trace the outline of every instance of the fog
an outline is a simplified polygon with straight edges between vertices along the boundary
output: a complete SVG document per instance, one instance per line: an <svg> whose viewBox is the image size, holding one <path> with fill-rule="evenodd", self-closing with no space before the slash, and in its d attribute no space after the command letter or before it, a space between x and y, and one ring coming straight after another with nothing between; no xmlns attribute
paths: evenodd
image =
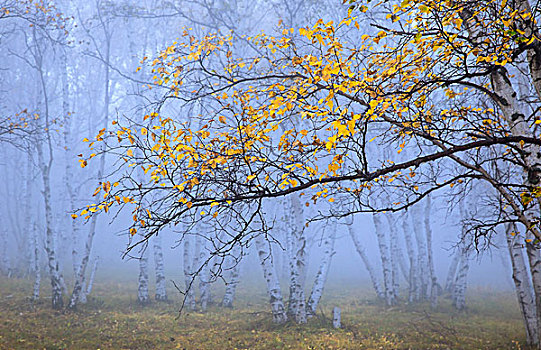
<svg viewBox="0 0 541 350"><path fill-rule="evenodd" d="M154 169L171 171L151 156L153 130L192 128L194 137L209 125L210 134L220 132L217 115L240 116L241 102L224 107L215 97L231 90L211 90L220 83L219 72L200 64L168 58L196 50L205 35L223 34L226 44L208 41L224 50L218 54L209 49L208 58L217 67L231 57L247 57L262 73L272 72L274 62L270 58L259 63L252 59L266 55L251 39L263 33L279 38L288 29L311 28L319 18L337 23L348 16L348 6L339 1L294 0L250 1L243 0L147 1L58 1L4 0L0 2L0 194L3 204L0 208L0 297L13 296L13 281L24 281L24 302L46 300L46 308L78 310L95 307L88 300L111 300L110 295L126 293L126 289L115 290L115 281L128 285L130 302L150 308L166 300L171 323L177 316L225 306L234 308L249 299L252 292L266 295L267 301L256 305L267 321L303 323L318 315L320 297L326 311L339 306L347 323L354 313L340 295L363 289L381 311L397 305L418 305L425 312L477 310L470 300L479 300L487 290L513 299L510 309L518 315L507 228L497 191L472 176L460 189L439 186L454 175L456 165L445 159L436 165L415 165L420 191L386 177L358 196L342 195L333 182L328 194L315 194L321 187L307 186L300 198L298 192L282 194L278 185L259 199L239 200L228 208L223 197L206 197L218 187L242 191L250 180L263 178L264 165L250 173L250 164L227 163L227 170L239 175L228 184L216 169L216 186L210 176L181 187L199 188L187 197L161 193ZM433 145L407 143L397 148L400 142L375 140L343 159L334 177L360 173L355 160L364 158L371 170L427 153ZM253 164L281 152L286 128L310 129L311 121L293 116L269 133L270 143L282 145L253 156ZM361 47L361 34L375 35L382 29L370 24L385 18L379 11L366 14L354 7L361 29L345 31L344 41ZM293 159L280 165L305 161L315 170L336 162L329 153L314 160ZM185 79L173 88L161 75L168 68ZM387 132L378 124L364 131L367 140ZM364 113L370 107L360 104L347 112ZM162 115L179 124L170 128L161 122ZM307 61L312 48L297 45ZM221 198L216 217L209 217L217 198ZM240 74L231 83L258 84L257 80L244 83ZM436 106L445 93L435 92L432 96ZM162 185L173 194L178 183ZM319 90L309 92L323 105ZM482 231L478 222L485 220L488 228ZM274 81L262 85L278 89ZM429 178L442 175L440 183ZM345 102L337 93L336 104ZM331 131L314 125L313 130ZM526 234L519 227L517 238Z"/></svg>

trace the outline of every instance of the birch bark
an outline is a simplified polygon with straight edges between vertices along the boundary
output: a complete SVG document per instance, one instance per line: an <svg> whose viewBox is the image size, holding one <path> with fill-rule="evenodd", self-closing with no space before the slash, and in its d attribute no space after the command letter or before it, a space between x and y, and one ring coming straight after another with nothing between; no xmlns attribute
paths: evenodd
<svg viewBox="0 0 541 350"><path fill-rule="evenodd" d="M183 248L183 268L185 284L186 292L184 301L184 305L188 306L189 309L193 311L196 309L195 295L194 290L195 286L194 282L194 278L192 262L193 262L191 251L191 246L193 242L193 237L190 235L185 235L184 239Z"/></svg>
<svg viewBox="0 0 541 350"><path fill-rule="evenodd" d="M323 244L324 254L318 270L310 296L307 303L307 316L310 317L316 314L318 304L321 298L328 274L334 251L335 240L337 228L337 224L335 223L328 234L325 237Z"/></svg>
<svg viewBox="0 0 541 350"><path fill-rule="evenodd" d="M268 293L269 294L272 313L274 323L281 324L287 322L287 316L282 297L279 280L278 280L271 253L269 243L265 241L263 236L260 233L255 239L255 243L258 255L263 271Z"/></svg>
<svg viewBox="0 0 541 350"><path fill-rule="evenodd" d="M347 224L349 234L353 242L355 247L363 262L368 272L374 289L378 298L381 299L385 299L385 294L382 288L378 275L366 253L365 247L362 244L357 236L355 231L353 229L353 220L352 222Z"/></svg>
<svg viewBox="0 0 541 350"><path fill-rule="evenodd" d="M139 261L139 267L138 290L138 299L139 303L143 305L147 305L150 301L149 294L149 286L148 265L148 246L144 248Z"/></svg>
<svg viewBox="0 0 541 350"><path fill-rule="evenodd" d="M385 299L387 306L391 306L396 304L396 296L393 282L391 253L389 247L387 243L387 236L381 221L381 214L376 213L372 215L375 228L376 235L378 242L382 264L383 274L384 287Z"/></svg>
<svg viewBox="0 0 541 350"><path fill-rule="evenodd" d="M413 240L411 227L409 223L408 212L402 212L400 219L404 233L404 237L409 261L409 271L408 280L409 284L408 299L409 303L419 300L419 296L418 283L419 279L418 272L418 261L417 256L414 245Z"/></svg>
<svg viewBox="0 0 541 350"><path fill-rule="evenodd" d="M160 301L167 301L166 282L164 268L164 261L162 249L162 239L160 235L156 235L152 237L153 241L153 246L155 267L156 289L155 300Z"/></svg>
<svg viewBox="0 0 541 350"><path fill-rule="evenodd" d="M533 288L524 258L523 249L521 242L524 237L514 228L512 224L507 225L505 233L508 250L512 266L512 276L518 301L523 317L526 333L526 337L528 345L535 345L539 342L537 322L536 307L532 292Z"/></svg>

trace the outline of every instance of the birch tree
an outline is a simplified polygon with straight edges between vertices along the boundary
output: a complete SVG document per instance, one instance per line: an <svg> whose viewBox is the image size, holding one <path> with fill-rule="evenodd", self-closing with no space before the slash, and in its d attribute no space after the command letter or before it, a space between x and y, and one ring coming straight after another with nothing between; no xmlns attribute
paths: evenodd
<svg viewBox="0 0 541 350"><path fill-rule="evenodd" d="M131 185L129 175L117 179L120 185L103 193L102 211L137 207L132 233L145 226L151 236L179 218L203 211L207 222L241 209L245 219L261 213L260 201L298 195L302 204L320 205L319 217L340 217L363 212L378 213L407 210L420 212L422 199L437 191L452 198L468 195L469 185L484 183L494 190L500 200L492 204L527 231L527 250L535 299L541 300L541 267L536 239L540 239L538 202L541 197L538 124L540 92L538 8L525 1L496 3L479 1L454 2L404 1L399 4L369 2L358 0L339 22L320 20L300 28L281 28L276 32L248 38L217 32L197 38L188 32L186 38L166 48L147 64L155 73L154 83L166 87L152 115L145 118L161 128L149 130L146 125L126 130L117 122L115 130L124 131L119 140L115 133L105 140L109 150L122 154L127 169L134 160L134 149L145 150L145 158L136 160L147 170L146 181L151 189L143 194ZM434 282L428 260L427 232L420 213L410 213L417 251L419 293L426 299ZM202 114L200 126L184 124L168 111L177 104L198 102L208 106ZM393 285L389 243L380 238L387 302L393 304L396 297ZM474 238L486 237L510 220L496 214L468 233ZM370 154L366 150L377 146L395 150L383 159ZM459 262L457 277L463 282L468 262L468 257ZM527 82L527 99L517 97L519 83ZM501 165L509 166L511 175L504 178L495 170ZM248 54L240 48L248 40L256 50ZM251 238L239 229L238 242ZM390 199L384 202L373 200L384 195ZM537 319L541 319L541 308L536 308ZM301 117L306 124L294 123Z"/></svg>

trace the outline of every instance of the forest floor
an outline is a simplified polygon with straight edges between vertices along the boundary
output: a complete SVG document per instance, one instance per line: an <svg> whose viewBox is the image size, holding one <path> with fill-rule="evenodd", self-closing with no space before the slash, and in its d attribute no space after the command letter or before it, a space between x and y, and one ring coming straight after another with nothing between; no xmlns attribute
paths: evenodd
<svg viewBox="0 0 541 350"><path fill-rule="evenodd" d="M173 301L166 303L153 302L150 306L142 307L136 302L136 284L111 278L98 280L87 304L80 307L74 312L51 310L47 286L43 287L41 300L33 304L28 297L33 289L30 280L0 278L0 349L7 349L524 349L524 333L521 316L513 293L494 292L487 289L469 288L468 309L462 312L453 311L449 300L442 298L438 309L432 310L428 304L414 305L403 304L389 309L377 302L373 293L368 287L345 287L337 284L329 286L322 301L320 314L306 325L287 324L282 326L272 325L265 291L259 288L243 285L239 290L234 309L224 309L214 305L205 313L184 311L179 317L178 312L181 296L173 287L168 291ZM331 311L334 306L341 306L343 329L332 329ZM216 290L216 299L221 294Z"/></svg>

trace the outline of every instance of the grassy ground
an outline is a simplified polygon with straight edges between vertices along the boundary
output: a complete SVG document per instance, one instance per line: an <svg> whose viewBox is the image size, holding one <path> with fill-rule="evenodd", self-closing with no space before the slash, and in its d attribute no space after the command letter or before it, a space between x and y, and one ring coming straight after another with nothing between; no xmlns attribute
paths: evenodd
<svg viewBox="0 0 541 350"><path fill-rule="evenodd" d="M136 303L136 285L131 281L110 280L97 282L88 303L74 312L56 312L51 310L46 285L40 302L32 304L27 297L31 292L31 281L0 278L0 348L5 349L519 349L524 348L524 330L514 295L469 288L468 310L460 313L453 311L448 300L443 300L438 310L430 310L428 305L403 305L389 309L375 302L373 294L368 288L329 286L322 301L322 314L305 325L290 324L283 326L272 325L264 291L247 285L240 287L236 308L228 311L214 306L206 313L184 312L177 318L180 298L174 288L169 291L174 301L170 303L155 303L143 308ZM329 317L333 306L341 306L344 329L333 330ZM215 291L217 299L221 293Z"/></svg>

